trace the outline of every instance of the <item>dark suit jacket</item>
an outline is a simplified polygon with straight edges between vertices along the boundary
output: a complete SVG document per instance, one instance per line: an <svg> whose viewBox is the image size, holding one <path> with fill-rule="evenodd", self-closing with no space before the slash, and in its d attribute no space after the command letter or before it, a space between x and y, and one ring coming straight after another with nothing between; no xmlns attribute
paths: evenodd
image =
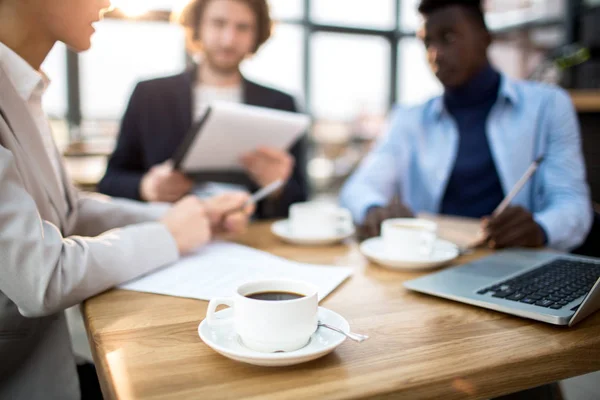
<svg viewBox="0 0 600 400"><path fill-rule="evenodd" d="M171 158L184 139L193 122L192 117L193 98L192 91L194 84L195 70L191 69L179 75L142 82L136 86L123 119L116 148L109 161L106 173L98 187L99 191L108 195L140 200L139 186L143 175L153 166ZM296 160L294 171L277 202L264 201L257 205L257 218L273 218L287 216L288 208L292 203L304 201L308 198L307 182L305 169L306 163L305 139L302 139L289 150ZM286 94L243 79L244 104L295 112L296 108L293 98ZM224 172L202 177L206 180L243 184L251 193L258 189L245 173Z"/></svg>

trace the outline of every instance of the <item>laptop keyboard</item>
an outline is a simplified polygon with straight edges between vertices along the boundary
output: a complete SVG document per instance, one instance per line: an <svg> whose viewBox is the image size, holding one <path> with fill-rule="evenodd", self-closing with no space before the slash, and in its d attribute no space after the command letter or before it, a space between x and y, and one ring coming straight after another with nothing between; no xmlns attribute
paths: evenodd
<svg viewBox="0 0 600 400"><path fill-rule="evenodd" d="M479 291L477 293L481 295L491 295L495 297L557 310L586 295L600 277L600 264L589 262L567 259L556 259L535 269Z"/></svg>

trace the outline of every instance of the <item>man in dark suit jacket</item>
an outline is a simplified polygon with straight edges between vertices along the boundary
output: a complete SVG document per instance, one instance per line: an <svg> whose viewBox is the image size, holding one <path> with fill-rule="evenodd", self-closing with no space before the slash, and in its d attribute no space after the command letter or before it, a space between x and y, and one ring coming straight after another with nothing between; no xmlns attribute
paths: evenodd
<svg viewBox="0 0 600 400"><path fill-rule="evenodd" d="M215 100L235 101L250 105L295 112L296 108L293 98L285 93L259 85L244 78L239 69L241 62L260 47L270 37L271 21L266 1L238 0L192 0L182 13L180 21L186 30L190 55L198 55L203 59L198 64L179 75L142 82L136 86L123 119L116 148L110 159L106 173L99 185L99 191L109 195L139 200L175 202L190 191L196 182L219 182L240 185L252 192L280 178L287 182L283 189L257 205L257 218L286 217L290 204L307 200L305 138L292 147L289 153L269 148L261 148L243 158L245 173L228 172L197 175L190 177L172 169L169 162L198 116L203 105Z"/></svg>

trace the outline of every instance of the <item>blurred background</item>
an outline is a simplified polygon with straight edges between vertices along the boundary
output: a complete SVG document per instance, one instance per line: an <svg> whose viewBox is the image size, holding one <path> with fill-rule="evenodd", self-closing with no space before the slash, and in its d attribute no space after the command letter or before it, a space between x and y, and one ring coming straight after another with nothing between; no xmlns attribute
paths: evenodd
<svg viewBox="0 0 600 400"><path fill-rule="evenodd" d="M415 36L420 20L417 11L418 0L270 0L271 10L276 22L273 37L255 56L244 63L243 71L248 78L295 95L299 106L314 118L308 169L314 194L334 193L384 129L387 115L395 104L407 106L417 104L442 91L427 65L423 46ZM53 81L45 98L45 107L52 120L57 141L65 154L68 167L74 180L85 189L92 189L105 170L106 159L113 149L121 118L136 81L182 72L186 65L183 29L168 20L186 2L181 0L112 0L117 9L98 25L91 51L78 55L57 44L43 67ZM501 71L514 78L530 78L558 83L570 90L578 108L582 121L590 181L595 201L600 202L600 168L591 161L599 158L593 148L600 148L597 131L588 132L588 127L598 127L600 106L600 65L597 54L600 47L600 0L487 0L488 22L496 37L491 53L492 60Z"/></svg>

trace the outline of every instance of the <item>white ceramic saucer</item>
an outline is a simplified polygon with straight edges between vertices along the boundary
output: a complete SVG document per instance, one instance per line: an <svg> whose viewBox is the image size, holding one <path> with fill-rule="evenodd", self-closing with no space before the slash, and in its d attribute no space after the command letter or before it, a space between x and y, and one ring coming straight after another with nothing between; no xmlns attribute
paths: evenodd
<svg viewBox="0 0 600 400"><path fill-rule="evenodd" d="M426 270L436 268L445 265L459 256L460 252L458 247L453 243L439 238L436 240L432 254L428 257L409 258L394 254L387 253L382 237L376 237L367 240L360 244L360 251L369 259L374 262L383 266L395 269L414 270Z"/></svg>
<svg viewBox="0 0 600 400"><path fill-rule="evenodd" d="M330 236L322 236L302 237L293 235L289 227L289 220L285 220L277 221L271 225L271 230L274 235L284 241L292 244L308 246L320 246L333 244L344 240L354 235L355 231L354 227L350 227L346 229L341 229L336 235Z"/></svg>
<svg viewBox="0 0 600 400"><path fill-rule="evenodd" d="M234 360L254 365L272 367L287 366L307 362L329 354L347 338L341 334L325 328L320 327L311 337L309 343L301 349L291 352L263 353L252 350L244 346L233 328L233 324L213 328L209 326L205 318L200 324L198 330L200 338L211 348L224 356ZM340 328L345 332L349 332L349 324L343 317L336 313L323 307L319 307L318 316L321 322ZM229 308L216 313L217 317L226 318L230 316L234 311Z"/></svg>

